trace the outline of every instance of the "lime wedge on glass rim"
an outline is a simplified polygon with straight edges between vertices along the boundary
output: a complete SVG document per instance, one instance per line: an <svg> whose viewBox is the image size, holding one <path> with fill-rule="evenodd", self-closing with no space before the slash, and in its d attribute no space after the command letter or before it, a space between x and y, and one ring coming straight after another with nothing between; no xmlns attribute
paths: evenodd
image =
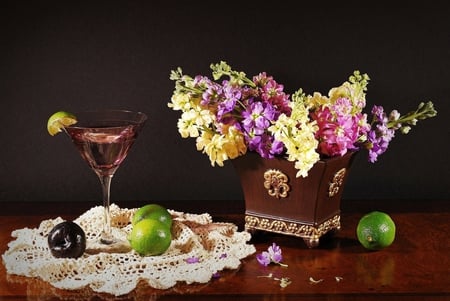
<svg viewBox="0 0 450 301"><path fill-rule="evenodd" d="M64 111L59 111L50 116L47 123L47 127L48 133L52 136L53 136L62 131L63 128L74 124L77 122L76 116L74 114Z"/></svg>

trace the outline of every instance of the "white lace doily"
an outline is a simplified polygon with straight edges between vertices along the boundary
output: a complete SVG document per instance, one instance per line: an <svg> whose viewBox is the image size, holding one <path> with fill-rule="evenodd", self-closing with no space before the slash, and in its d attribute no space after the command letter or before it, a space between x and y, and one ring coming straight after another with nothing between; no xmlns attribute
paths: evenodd
<svg viewBox="0 0 450 301"><path fill-rule="evenodd" d="M222 270L238 268L243 258L255 253L255 247L248 242L252 236L246 231L239 232L235 224L213 222L210 214L190 214L169 210L173 217L173 239L169 248L162 256L141 256L132 250L125 253L115 253L95 252L96 245L103 223L103 206L92 208L74 220L85 230L87 241L87 252L79 258L56 258L52 256L47 243L47 235L53 227L64 220L60 217L42 221L38 228L31 229L27 228L15 230L10 235L16 239L8 243L8 249L2 256L7 273L41 278L55 287L63 289L79 289L90 287L93 291L108 293L118 296L131 292L140 281L144 281L153 288L168 289L180 282L190 283L205 283L211 280L214 274ZM112 226L115 227L116 234L125 238L131 230L131 218L136 209L123 209L112 203L110 210L112 217Z"/></svg>

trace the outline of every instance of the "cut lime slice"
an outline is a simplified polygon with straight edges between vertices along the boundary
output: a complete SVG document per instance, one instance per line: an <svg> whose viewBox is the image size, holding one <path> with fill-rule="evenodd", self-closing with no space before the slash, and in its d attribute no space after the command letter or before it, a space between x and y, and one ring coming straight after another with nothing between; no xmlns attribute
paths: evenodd
<svg viewBox="0 0 450 301"><path fill-rule="evenodd" d="M50 116L47 123L47 127L48 133L52 136L53 136L62 131L63 128L71 125L76 123L77 121L76 116L71 113L64 111L59 111Z"/></svg>

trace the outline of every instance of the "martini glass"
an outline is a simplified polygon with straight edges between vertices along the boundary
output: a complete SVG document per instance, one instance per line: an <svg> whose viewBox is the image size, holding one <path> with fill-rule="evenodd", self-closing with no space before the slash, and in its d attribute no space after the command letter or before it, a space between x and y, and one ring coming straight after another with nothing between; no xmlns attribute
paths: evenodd
<svg viewBox="0 0 450 301"><path fill-rule="evenodd" d="M70 137L83 158L99 178L102 188L104 212L104 225L100 237L100 244L110 246L110 249L114 249L114 244L124 243L115 237L112 232L110 209L110 187L112 178L118 168L126 157L130 149L147 119L146 114L139 112L135 112L123 110L99 110L97 111L87 111L75 113L77 119L77 123L65 128L66 132Z"/></svg>

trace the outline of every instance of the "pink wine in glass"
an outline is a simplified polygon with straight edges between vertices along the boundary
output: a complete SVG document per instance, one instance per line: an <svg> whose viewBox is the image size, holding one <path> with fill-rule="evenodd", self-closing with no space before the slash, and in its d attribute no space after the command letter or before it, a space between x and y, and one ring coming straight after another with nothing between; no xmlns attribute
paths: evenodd
<svg viewBox="0 0 450 301"><path fill-rule="evenodd" d="M144 113L121 110L103 110L101 111L89 111L76 113L77 123L65 128L66 131L79 151L82 157L99 177L102 186L105 223L100 239L101 243L107 245L111 245L111 250L115 250L113 245L123 243L114 238L111 229L111 221L109 209L110 203L110 190L111 180L117 169L126 157L130 149L148 117Z"/></svg>
<svg viewBox="0 0 450 301"><path fill-rule="evenodd" d="M104 175L113 174L115 171L125 158L131 146L135 140L137 134L135 130L136 125L127 125L123 126L82 128L76 127L69 127L67 130L77 148L80 152L83 158L95 172Z"/></svg>

